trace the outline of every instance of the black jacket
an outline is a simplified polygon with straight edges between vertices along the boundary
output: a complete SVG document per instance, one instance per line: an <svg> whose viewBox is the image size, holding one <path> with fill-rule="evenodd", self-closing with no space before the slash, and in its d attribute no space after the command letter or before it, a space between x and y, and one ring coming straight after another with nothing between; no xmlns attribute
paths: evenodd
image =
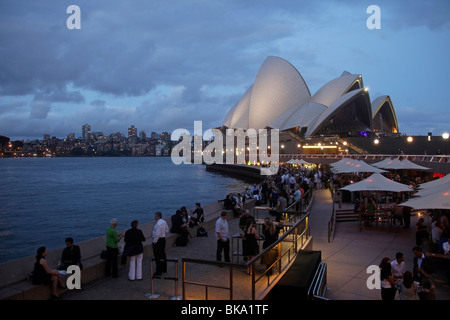
<svg viewBox="0 0 450 320"><path fill-rule="evenodd" d="M126 231L124 241L125 241L125 245L123 253L123 256L132 256L137 255L143 253L143 243L146 239L143 234L141 230L136 228L132 228Z"/></svg>

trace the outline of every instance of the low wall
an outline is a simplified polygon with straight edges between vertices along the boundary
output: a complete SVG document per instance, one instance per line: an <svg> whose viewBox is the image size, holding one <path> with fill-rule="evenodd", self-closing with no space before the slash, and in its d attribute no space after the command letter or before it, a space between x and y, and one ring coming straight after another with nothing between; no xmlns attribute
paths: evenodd
<svg viewBox="0 0 450 320"><path fill-rule="evenodd" d="M33 285L29 277L35 262L35 256L27 257L0 264L0 299L23 300L34 300L47 299L50 295L50 286L38 285ZM83 269L81 272L81 285L85 284L105 276L105 261L100 258L101 251L105 249L105 236L100 237L77 243L80 247L82 257ZM213 229L218 218L223 210L223 202L216 201L203 206L205 217L205 221L200 225L206 229ZM143 232L146 239L144 243L144 255L148 257L153 256L151 237L155 222L151 222L138 226ZM50 267L56 267L60 258L64 248L57 249L48 251L47 261ZM166 248L172 247L178 235L170 233L166 238ZM245 208L250 208L254 207L255 199L246 199ZM197 230L197 226L190 230L192 237L196 236ZM167 222L170 228L171 224L170 217L164 218ZM232 211L228 210L229 217L232 218ZM119 269L128 266L119 264ZM127 230L118 230L118 233L123 233Z"/></svg>
<svg viewBox="0 0 450 320"><path fill-rule="evenodd" d="M211 164L206 166L206 170L224 173L228 175L232 175L240 177L244 177L256 180L260 180L265 178L268 176L261 175L261 171L259 167L235 164Z"/></svg>

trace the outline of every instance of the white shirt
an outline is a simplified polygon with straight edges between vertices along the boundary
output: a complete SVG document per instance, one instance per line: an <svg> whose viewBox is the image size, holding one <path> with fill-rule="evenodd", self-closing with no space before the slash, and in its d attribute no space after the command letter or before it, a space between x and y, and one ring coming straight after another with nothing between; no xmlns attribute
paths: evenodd
<svg viewBox="0 0 450 320"><path fill-rule="evenodd" d="M399 264L397 260L395 260L391 262L391 270L392 274L394 277L398 277L403 276L406 270L405 262L403 261Z"/></svg>
<svg viewBox="0 0 450 320"><path fill-rule="evenodd" d="M417 264L419 269L421 268L422 262L425 257L425 256L423 253L421 257L417 259Z"/></svg>
<svg viewBox="0 0 450 320"><path fill-rule="evenodd" d="M216 234L219 233L226 241L228 238L228 224L227 220L221 217L216 221L215 232L216 236L216 240L218 240L221 238Z"/></svg>
<svg viewBox="0 0 450 320"><path fill-rule="evenodd" d="M169 232L169 228L166 221L162 218L158 220L154 227L152 235L153 239L152 243L157 243L158 239L161 238L165 238L165 234Z"/></svg>

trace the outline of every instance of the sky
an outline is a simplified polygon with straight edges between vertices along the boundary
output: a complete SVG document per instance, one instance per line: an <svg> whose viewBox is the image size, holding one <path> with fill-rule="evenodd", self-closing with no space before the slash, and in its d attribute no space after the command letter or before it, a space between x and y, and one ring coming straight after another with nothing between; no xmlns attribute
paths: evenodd
<svg viewBox="0 0 450 320"><path fill-rule="evenodd" d="M0 134L13 139L42 139L44 134L64 138L70 133L81 136L81 126L88 122L94 132L100 131L107 135L116 132L126 133L131 124L147 134L185 128L192 132L195 121L203 121L203 130L220 126L230 108L234 106L253 82L258 71L267 56L277 56L287 60L300 72L312 94L345 71L361 75L372 100L381 95L389 95L393 102L401 133L411 135L439 135L450 130L450 102L448 98L450 79L450 0L409 1L393 0L335 0L306 1L298 0L135 0L131 1L35 0L0 0ZM380 29L369 29L366 22L374 13L366 10L371 4L380 7ZM80 29L69 29L66 21L72 22L72 11L66 12L70 4L80 7Z"/></svg>

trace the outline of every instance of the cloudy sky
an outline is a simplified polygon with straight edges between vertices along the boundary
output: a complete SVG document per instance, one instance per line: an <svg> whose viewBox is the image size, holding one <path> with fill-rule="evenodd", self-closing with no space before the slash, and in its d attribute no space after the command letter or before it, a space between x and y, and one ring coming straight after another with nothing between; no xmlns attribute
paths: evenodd
<svg viewBox="0 0 450 320"><path fill-rule="evenodd" d="M81 126L87 122L94 130L106 133L125 132L132 123L141 131L171 132L178 128L192 129L194 120L203 120L203 129L220 126L227 112L240 98L253 81L266 56L279 56L293 64L302 75L312 93L344 71L361 74L373 100L380 95L390 95L395 107L401 132L406 134L425 135L430 131L437 135L450 130L450 103L448 98L450 79L450 0L411 1L341 0L304 1L300 0L146 0L142 1L24 0L0 0L0 134L16 139L41 138L46 133L62 138L72 132L81 137ZM381 30L371 30L366 27L368 5L377 4L381 10ZM65 11L72 3L81 9L81 30L68 30L66 23L70 15Z"/></svg>

